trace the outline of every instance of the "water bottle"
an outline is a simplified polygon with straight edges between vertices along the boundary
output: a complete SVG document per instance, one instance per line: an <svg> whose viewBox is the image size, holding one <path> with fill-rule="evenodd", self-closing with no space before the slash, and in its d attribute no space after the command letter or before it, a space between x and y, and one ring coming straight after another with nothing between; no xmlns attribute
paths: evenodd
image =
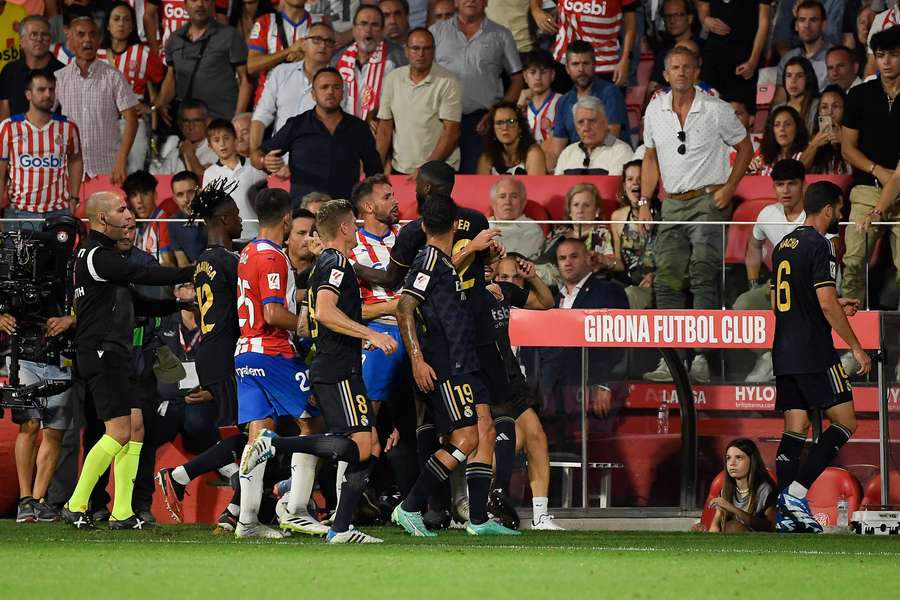
<svg viewBox="0 0 900 600"><path fill-rule="evenodd" d="M662 398L660 404L658 411L658 421L657 434L668 434L669 430L669 409L668 404L665 398Z"/></svg>
<svg viewBox="0 0 900 600"><path fill-rule="evenodd" d="M837 514L837 520L836 525L838 529L847 529L849 526L849 513L848 515L849 505L848 498L843 494L841 494L838 499L836 504Z"/></svg>

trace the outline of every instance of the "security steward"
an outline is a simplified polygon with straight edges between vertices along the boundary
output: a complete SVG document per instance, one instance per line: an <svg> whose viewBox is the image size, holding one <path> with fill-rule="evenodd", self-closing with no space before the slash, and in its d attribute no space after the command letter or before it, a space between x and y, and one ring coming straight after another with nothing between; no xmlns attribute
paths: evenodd
<svg viewBox="0 0 900 600"><path fill-rule="evenodd" d="M77 529L89 529L94 527L88 508L90 494L99 477L114 461L115 491L113 509L109 524L109 529L146 529L153 526L138 518L132 511L132 493L142 444L143 434L138 403L139 394L133 393L129 381L133 329L136 316L164 316L179 311L181 300L151 300L134 291L132 284L164 286L187 282L192 279L193 267L176 269L153 265L136 265L125 260L116 248L116 242L125 235L128 220L133 218L123 199L115 192L97 192L88 199L86 209L90 224L90 235L77 253L74 269L74 307L76 319L75 346L75 376L83 381L86 392L92 395L98 418L104 422L105 434L87 453L75 491L63 509L63 518Z"/></svg>

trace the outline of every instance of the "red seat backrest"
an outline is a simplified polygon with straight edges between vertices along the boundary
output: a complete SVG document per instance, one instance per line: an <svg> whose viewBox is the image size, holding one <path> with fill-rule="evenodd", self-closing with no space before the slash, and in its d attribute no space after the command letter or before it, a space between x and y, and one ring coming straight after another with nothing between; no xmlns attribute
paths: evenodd
<svg viewBox="0 0 900 600"><path fill-rule="evenodd" d="M836 503L840 495L847 496L850 515L860 507L862 496L859 483L854 476L844 469L836 467L828 467L817 479L808 492L807 497L812 514L821 525L831 527L835 526L837 521Z"/></svg>
<svg viewBox="0 0 900 600"><path fill-rule="evenodd" d="M881 474L876 474L866 483L861 505L868 506L881 505ZM900 472L892 470L889 475L889 504L894 505L900 505Z"/></svg>
<svg viewBox="0 0 900 600"><path fill-rule="evenodd" d="M728 227L725 260L726 264L741 264L745 263L747 245L752 234L753 225L732 225ZM732 220L738 222L754 222L763 208L775 202L773 198L760 198L743 202L733 212Z"/></svg>

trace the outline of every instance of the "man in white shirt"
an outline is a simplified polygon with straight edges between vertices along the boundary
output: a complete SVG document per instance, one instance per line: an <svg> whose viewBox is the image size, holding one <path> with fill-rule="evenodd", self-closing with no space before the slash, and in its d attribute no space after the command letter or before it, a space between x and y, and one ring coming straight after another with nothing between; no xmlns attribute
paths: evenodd
<svg viewBox="0 0 900 600"><path fill-rule="evenodd" d="M149 171L153 174L162 174L171 175L188 169L200 178L208 166L217 160L216 154L210 147L207 140L207 128L209 124L209 118L207 108L203 101L195 99L183 101L179 108L178 123L183 139L179 142L167 142L168 150L164 147L159 165L152 164ZM178 140L173 136L170 140Z"/></svg>
<svg viewBox="0 0 900 600"><path fill-rule="evenodd" d="M500 239L506 252L515 252L531 260L535 259L540 253L545 240L542 228L530 218L524 215L524 208L527 201L526 186L520 178L504 177L496 181L492 186L490 192L490 201L493 214L492 220L492 226L500 231ZM514 223L495 223L495 221L517 221Z"/></svg>
<svg viewBox="0 0 900 600"><path fill-rule="evenodd" d="M554 175L621 175L624 164L633 159L633 151L629 145L613 136L609 130L609 125L603 103L594 96L584 96L579 98L572 108L574 122L580 141L571 144L562 151L556 164Z"/></svg>
<svg viewBox="0 0 900 600"><path fill-rule="evenodd" d="M644 139L646 150L642 164L639 221L652 221L649 200L661 179L667 195L662 207L661 221L693 222L697 225L659 225L655 249L657 267L654 288L658 309L686 309L688 292L693 296L692 309L721 309L719 282L722 265L723 230L720 226L704 227L703 221L728 221L731 214L731 201L738 183L748 167L753 151L747 132L728 103L698 91L694 84L699 67L698 56L688 48L675 47L666 55L664 75L672 89L658 94L647 106L644 121ZM705 357L697 352L691 365L690 374L695 381L709 382L709 366ZM661 360L656 370L645 374L645 378L652 381L672 381L666 362ZM729 173L728 147L736 149L736 157Z"/></svg>

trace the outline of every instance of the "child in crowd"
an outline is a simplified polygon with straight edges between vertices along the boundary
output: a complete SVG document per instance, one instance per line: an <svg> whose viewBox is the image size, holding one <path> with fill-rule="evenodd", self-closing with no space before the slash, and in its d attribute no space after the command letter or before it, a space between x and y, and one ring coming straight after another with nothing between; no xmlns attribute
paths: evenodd
<svg viewBox="0 0 900 600"><path fill-rule="evenodd" d="M266 174L252 166L247 158L240 156L237 151L237 135L234 125L229 121L222 119L214 119L207 128L207 137L210 146L218 158L217 162L209 166L204 172L202 186L204 187L217 178L225 178L235 186L231 194L239 210L243 223L243 239L253 239L259 233L256 213L248 198L248 191L254 185L267 179Z"/></svg>
<svg viewBox="0 0 900 600"><path fill-rule="evenodd" d="M725 480L720 495L712 500L709 507L715 507L716 511L709 532L739 533L758 531L770 532L774 530L776 515L776 502L777 496L775 483L766 468L756 445L752 440L745 438L738 438L729 443L725 457Z"/></svg>
<svg viewBox="0 0 900 600"><path fill-rule="evenodd" d="M521 93L517 104L519 108L526 116L535 142L542 145L542 149L547 152L543 144L552 138L552 131L556 116L556 108L561 95L551 89L551 85L555 77L555 64L552 55L546 50L536 49L526 55L523 73L524 80L526 87Z"/></svg>

